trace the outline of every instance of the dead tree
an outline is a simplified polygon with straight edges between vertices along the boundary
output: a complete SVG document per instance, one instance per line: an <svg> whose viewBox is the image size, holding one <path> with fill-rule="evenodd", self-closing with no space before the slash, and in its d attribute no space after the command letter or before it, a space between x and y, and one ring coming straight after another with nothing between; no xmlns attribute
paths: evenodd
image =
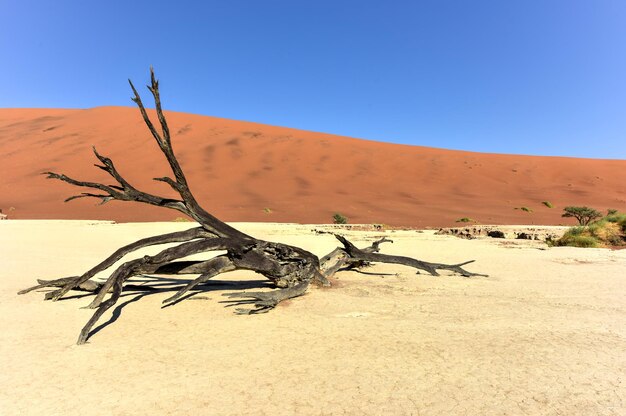
<svg viewBox="0 0 626 416"><path fill-rule="evenodd" d="M267 312L284 300L303 295L311 283L330 286L329 278L338 271L359 268L374 262L393 263L409 266L436 276L439 270L448 270L466 277L483 275L467 271L462 267L472 261L451 265L431 263L411 258L378 253L380 244L389 240L384 238L361 250L344 237L336 235L342 246L321 258L301 248L279 243L260 240L244 233L221 221L203 209L193 195L182 169L173 151L170 132L161 104L158 83L151 68L151 84L147 86L154 99L159 129L151 120L134 85L129 81L137 105L145 123L170 166L173 176L153 178L168 185L180 196L175 199L162 197L138 190L119 173L112 160L92 149L100 164L95 165L109 174L117 184L111 185L77 180L62 174L46 172L48 178L60 180L88 190L65 200L67 201L79 198L97 198L104 204L112 200L140 202L179 211L199 223L199 227L142 239L120 248L103 261L81 275L53 280L38 280L39 284L18 293L23 294L39 288L55 288L44 295L46 300L57 301L72 290L92 292L96 295L87 308L95 309L95 313L81 331L77 343L82 344L86 342L94 325L102 315L118 301L129 278L145 274L168 275L193 275L197 277L164 301L166 305L175 303L191 290L219 274L239 270L251 270L268 278L277 290L266 292L241 292L224 294L238 306L246 304L250 307L236 309L237 314L254 314ZM180 242L177 246L166 248L157 254L129 260L118 266L104 282L91 280L96 274L109 268L128 254L145 247ZM212 251L227 251L225 253L204 261L181 261L186 256Z"/></svg>

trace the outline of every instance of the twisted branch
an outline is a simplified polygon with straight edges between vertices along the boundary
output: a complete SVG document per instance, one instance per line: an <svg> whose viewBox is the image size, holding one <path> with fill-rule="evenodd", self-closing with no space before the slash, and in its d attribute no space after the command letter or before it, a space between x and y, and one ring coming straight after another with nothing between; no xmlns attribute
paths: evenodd
<svg viewBox="0 0 626 416"><path fill-rule="evenodd" d="M480 276L486 277L488 275L470 272L460 267L475 261L475 259L458 264L451 265L439 263L432 263L423 261L408 257L381 254L374 251L368 251L359 249L344 237L335 233L335 237L344 245L344 250L351 259L374 262L401 264L415 268L419 270L423 270L434 276L439 276L438 270L449 270L459 274L465 277Z"/></svg>

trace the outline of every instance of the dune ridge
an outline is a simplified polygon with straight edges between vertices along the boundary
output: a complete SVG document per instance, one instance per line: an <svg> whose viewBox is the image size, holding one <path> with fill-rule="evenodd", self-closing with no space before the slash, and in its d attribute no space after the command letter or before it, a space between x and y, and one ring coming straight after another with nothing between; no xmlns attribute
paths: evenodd
<svg viewBox="0 0 626 416"><path fill-rule="evenodd" d="M187 175L194 193L206 209L225 221L254 221L310 223L329 223L336 212L344 213L351 223L382 223L395 226L428 227L453 226L458 218L468 217L485 224L570 224L573 220L561 218L562 207L569 205L587 205L602 210L610 208L626 211L626 160L610 160L490 154L384 143L240 121L168 111L166 115L172 132L174 149ZM151 179L169 174L165 162L136 109L131 107L98 107L84 110L58 109L0 109L0 208L13 219L103 219L121 222L174 220L182 214L147 206L114 202L99 207L96 200L80 199L66 204L62 200L81 191L64 183L46 180L42 172L53 171L83 180L110 182L105 173L93 167L92 144L102 154L112 158L121 173L135 186L143 190L173 196L167 186ZM542 201L552 202L554 209L543 205Z"/></svg>

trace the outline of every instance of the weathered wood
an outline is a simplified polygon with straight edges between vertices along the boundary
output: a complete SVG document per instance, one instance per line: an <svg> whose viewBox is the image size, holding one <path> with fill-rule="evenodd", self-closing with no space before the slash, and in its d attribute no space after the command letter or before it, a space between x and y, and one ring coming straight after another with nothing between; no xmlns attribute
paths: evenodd
<svg viewBox="0 0 626 416"><path fill-rule="evenodd" d="M213 277L223 273L236 270L237 268L233 262L225 256L219 256L205 263L205 270L201 273L199 277L195 279L181 289L174 295L162 301L165 304L172 304L176 302L189 291L199 285L206 282Z"/></svg>
<svg viewBox="0 0 626 416"><path fill-rule="evenodd" d="M340 235L334 235L344 246L345 250L351 259L367 261L372 262L391 263L404 265L415 268L419 270L423 270L434 276L439 276L438 269L452 271L466 277L477 276L481 276L485 277L488 275L474 273L464 270L461 266L474 262L474 260L467 261L459 264L450 265L439 263L431 263L415 259L409 257L388 255L360 250L344 237Z"/></svg>
<svg viewBox="0 0 626 416"><path fill-rule="evenodd" d="M250 305L250 308L236 308L236 314L266 313L284 300L304 295L311 283L328 286L329 280L337 271L356 269L367 266L372 262L394 263L413 267L438 276L437 270L448 270L468 277L483 275L466 271L461 267L470 262L452 265L425 262L407 257L380 254L380 244L391 241L383 238L362 249L356 247L344 237L337 235L343 246L320 258L302 248L257 239L242 232L221 221L203 209L192 194L188 182L172 148L170 132L161 104L158 82L151 67L151 82L148 88L153 97L160 130L152 122L134 85L129 81L134 95L132 99L137 105L145 123L171 168L173 177L153 178L168 185L179 194L179 199L166 198L141 191L129 183L116 168L112 160L92 149L100 164L94 165L109 174L117 184L111 185L77 180L62 174L46 172L47 177L92 190L67 198L66 202L79 198L97 198L104 204L112 200L139 202L176 210L198 222L201 226L189 230L145 238L120 248L100 263L81 275L51 280L38 280L39 284L19 292L24 294L37 289L54 288L45 295L45 299L57 301L73 289L94 293L95 297L87 307L96 311L80 332L78 344L86 343L98 319L119 300L128 279L138 275L194 275L198 276L162 302L169 306L183 299L185 294L219 274L239 270L250 270L265 276L278 289L270 292L237 292L224 294L229 305ZM96 274L109 269L118 261L141 248L172 243L181 243L167 248L157 254L128 260L116 268L104 282L92 280ZM225 251L227 252L207 260L195 261L181 260L191 254Z"/></svg>
<svg viewBox="0 0 626 416"><path fill-rule="evenodd" d="M301 296L305 293L309 285L309 281L302 281L292 286L269 292L235 292L222 295L235 300L226 302L230 302L234 305L252 304L253 308L237 308L235 313L244 315L265 313L277 306L281 302L285 300Z"/></svg>

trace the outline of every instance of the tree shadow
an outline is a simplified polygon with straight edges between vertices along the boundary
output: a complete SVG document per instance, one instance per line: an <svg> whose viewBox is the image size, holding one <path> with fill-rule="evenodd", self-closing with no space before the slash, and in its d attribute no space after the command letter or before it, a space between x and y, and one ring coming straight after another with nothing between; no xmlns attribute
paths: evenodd
<svg viewBox="0 0 626 416"><path fill-rule="evenodd" d="M86 340L88 340L97 333L106 327L112 324L117 321L117 319L121 316L121 312L124 307L139 300L150 293L141 293L133 298L126 301L120 304L115 307L109 320L101 324L90 332Z"/></svg>
<svg viewBox="0 0 626 416"><path fill-rule="evenodd" d="M113 310L111 317L105 322L99 325L90 332L87 338L87 341L94 335L118 320L121 315L123 309L130 304L135 302L147 296L162 293L173 292L177 292L182 288L192 281L192 279L178 279L167 277L148 275L139 275L128 280L120 297L133 297L117 305ZM243 290L248 289L271 288L271 282L264 280L248 280L242 281L220 280L211 280L199 285L193 291L177 300L168 304L162 306L161 309L175 305L184 300L192 298L197 295L213 291L226 290ZM92 293L67 297L63 299L77 299L94 295Z"/></svg>
<svg viewBox="0 0 626 416"><path fill-rule="evenodd" d="M345 270L347 271L352 271L360 274L374 276L396 276L399 274L397 273L392 273L374 272L370 272L357 269L356 269Z"/></svg>

